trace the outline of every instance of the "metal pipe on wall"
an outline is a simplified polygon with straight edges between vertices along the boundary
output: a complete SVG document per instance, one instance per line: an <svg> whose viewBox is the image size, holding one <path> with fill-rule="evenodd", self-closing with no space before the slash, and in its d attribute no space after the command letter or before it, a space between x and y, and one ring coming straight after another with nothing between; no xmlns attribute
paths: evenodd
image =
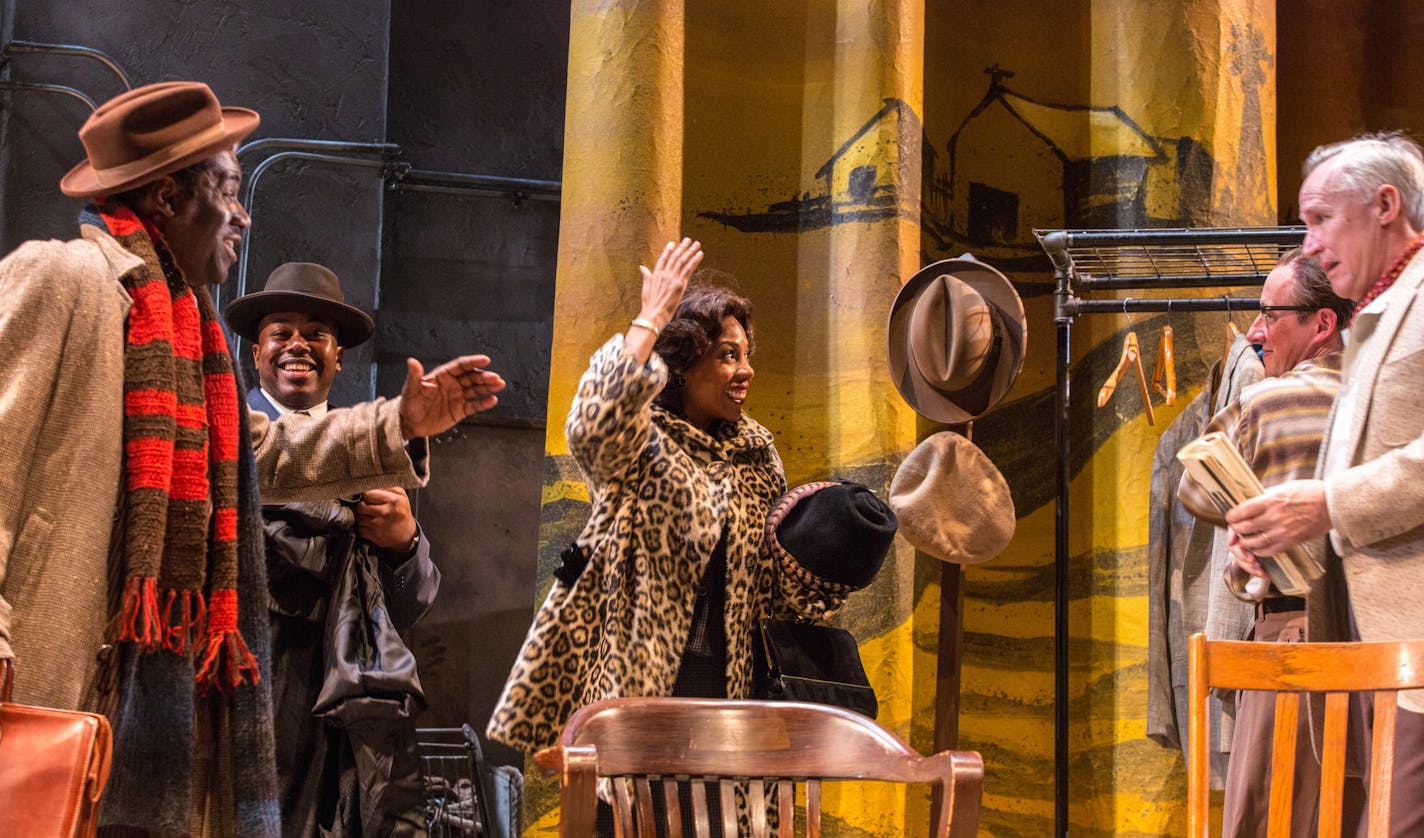
<svg viewBox="0 0 1424 838"><path fill-rule="evenodd" d="M344 152L380 154L391 161L401 153L401 148L398 144L280 137L266 137L249 142L239 146L236 153L240 157L273 148L294 149L328 152Z"/></svg>
<svg viewBox="0 0 1424 838"><path fill-rule="evenodd" d="M518 200L526 199L556 201L561 200L561 181L541 180L429 170L410 169L400 174L391 184L391 188L406 191L417 191L452 194L457 193L470 193L497 196L508 196Z"/></svg>
<svg viewBox="0 0 1424 838"><path fill-rule="evenodd" d="M93 48L75 45L42 43L20 40L11 40L5 46L4 51L7 55L13 53L33 53L67 55L89 58L98 61L112 71L118 78L126 91L132 89L132 85L128 77L115 60L99 50Z"/></svg>
<svg viewBox="0 0 1424 838"><path fill-rule="evenodd" d="M7 90L28 90L58 93L71 96L85 103L91 112L97 108L96 103L86 95L77 89L68 86L43 83L6 81L0 81L0 89Z"/></svg>
<svg viewBox="0 0 1424 838"><path fill-rule="evenodd" d="M255 166L250 176L242 184L242 205L246 208L251 208L257 186L262 176L272 164L281 160L304 160L387 170L395 165L386 160L327 154L293 150L279 152L268 156ZM239 264L239 271L235 297L246 293L247 283L248 258L252 249L250 228L242 247ZM382 178L386 177L388 173L383 173Z"/></svg>

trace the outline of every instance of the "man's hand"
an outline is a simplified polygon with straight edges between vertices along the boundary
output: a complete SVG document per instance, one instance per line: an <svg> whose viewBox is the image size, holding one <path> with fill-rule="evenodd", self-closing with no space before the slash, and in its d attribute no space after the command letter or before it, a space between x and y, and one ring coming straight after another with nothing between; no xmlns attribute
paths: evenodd
<svg viewBox="0 0 1424 838"><path fill-rule="evenodd" d="M494 394L503 390L507 384L498 374L485 369L491 359L484 355L460 356L425 374L419 360L407 358L408 376L401 395L400 420L402 438L407 440L434 435L454 427L459 421L475 413L493 408L499 401Z"/></svg>
<svg viewBox="0 0 1424 838"><path fill-rule="evenodd" d="M1269 576L1254 554L1242 546L1239 535L1233 530L1228 530L1228 540L1227 545L1234 564L1238 566L1251 576L1269 580Z"/></svg>
<svg viewBox="0 0 1424 838"><path fill-rule="evenodd" d="M395 552L407 551L417 535L417 525L410 508L408 496L404 489L394 488L371 490L363 493L356 509L356 531L359 536L384 550Z"/></svg>
<svg viewBox="0 0 1424 838"><path fill-rule="evenodd" d="M1227 523L1236 534L1242 547L1257 556L1274 556L1289 548L1326 534L1331 529L1324 483L1318 479L1288 481L1269 488L1264 493L1237 506L1226 514Z"/></svg>

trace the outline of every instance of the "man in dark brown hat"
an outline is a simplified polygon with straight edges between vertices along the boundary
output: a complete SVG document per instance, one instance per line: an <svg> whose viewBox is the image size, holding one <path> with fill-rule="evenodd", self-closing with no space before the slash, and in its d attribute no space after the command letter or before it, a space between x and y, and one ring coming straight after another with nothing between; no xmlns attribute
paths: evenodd
<svg viewBox="0 0 1424 838"><path fill-rule="evenodd" d="M394 631L403 632L424 617L438 592L441 574L430 558L430 546L413 515L405 489L397 487L368 490L356 498L263 506L267 558L278 785L284 835L394 834L423 825L424 793L419 777L413 713L404 712L424 700L412 665L405 694L411 697L397 707L395 682L384 683L379 700L365 702L403 711L368 715L366 724L341 729L315 714L331 664L326 655L330 621L344 574L354 573L353 559L374 567ZM274 419L293 413L319 418L328 412L328 395L345 349L366 343L375 328L371 316L345 302L338 276L324 266L307 262L289 262L274 269L262 290L233 300L223 312L230 329L250 343L260 385L247 391L248 406ZM357 748L383 755L384 760L355 760Z"/></svg>
<svg viewBox="0 0 1424 838"><path fill-rule="evenodd" d="M265 589L257 492L274 502L313 499L424 480L424 438L494 404L503 382L479 355L462 357L425 374L412 358L402 396L294 424L241 410L242 387L209 294L225 278L250 219L235 197L241 174L233 147L259 124L252 110L222 107L206 84L172 81L128 91L98 108L79 132L88 157L61 180L64 193L91 201L81 214L79 239L27 243L0 263L0 675L16 664L14 700L63 708L100 708L115 728L113 771L102 809L103 824L140 833L274 835L278 830L272 752Z"/></svg>

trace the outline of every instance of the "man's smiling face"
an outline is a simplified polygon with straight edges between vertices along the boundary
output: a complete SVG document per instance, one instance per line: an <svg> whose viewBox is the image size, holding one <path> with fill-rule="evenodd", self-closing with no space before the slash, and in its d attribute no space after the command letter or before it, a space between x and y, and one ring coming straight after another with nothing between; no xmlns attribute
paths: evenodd
<svg viewBox="0 0 1424 838"><path fill-rule="evenodd" d="M307 409L326 400L335 374L339 371L342 353L335 324L301 312L279 312L265 316L260 322L257 342L253 345L253 357L262 388L289 410Z"/></svg>

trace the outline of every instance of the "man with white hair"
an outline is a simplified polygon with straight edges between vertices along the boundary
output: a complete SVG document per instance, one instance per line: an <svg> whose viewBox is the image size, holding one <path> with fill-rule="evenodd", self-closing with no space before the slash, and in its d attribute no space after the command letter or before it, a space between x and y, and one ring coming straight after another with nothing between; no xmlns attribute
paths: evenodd
<svg viewBox="0 0 1424 838"><path fill-rule="evenodd" d="M1307 235L1302 251L1320 261L1337 295L1356 302L1342 369L1342 386L1329 424L1315 478L1284 482L1227 513L1238 563L1254 574L1263 575L1255 558L1330 534L1326 576L1316 584L1307 603L1309 640L1349 640L1351 616L1360 640L1424 639L1424 610L1417 607L1424 590L1424 415L1418 390L1424 378L1424 236L1424 149L1401 134L1374 134L1317 148L1307 159L1299 201ZM1396 789L1419 789L1424 775L1424 690L1400 694L1393 782ZM1395 794L1391 826L1392 835L1424 835L1424 807L1416 794Z"/></svg>

